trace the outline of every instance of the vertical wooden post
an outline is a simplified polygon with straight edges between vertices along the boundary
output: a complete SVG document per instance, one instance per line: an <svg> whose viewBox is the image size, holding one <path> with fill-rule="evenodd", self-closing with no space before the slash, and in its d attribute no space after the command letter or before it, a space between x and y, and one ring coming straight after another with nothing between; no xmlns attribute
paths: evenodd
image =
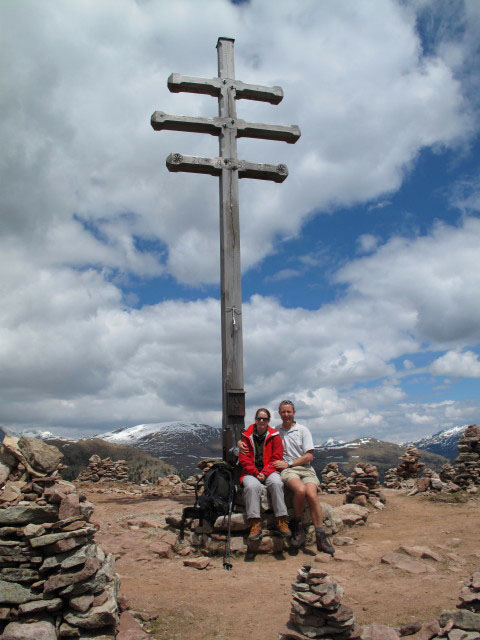
<svg viewBox="0 0 480 640"><path fill-rule="evenodd" d="M218 77L222 80L219 98L219 117L226 119L219 133L219 154L224 164L220 178L220 249L221 295L222 374L222 447L224 460L230 460L232 456L230 451L240 437L244 428L245 402L243 363L242 298L241 283L240 240L237 154L235 88L234 81L235 76L233 46L235 40L228 38L219 38L217 45L218 67Z"/></svg>
<svg viewBox="0 0 480 640"><path fill-rule="evenodd" d="M283 97L283 92L280 86L269 87L249 84L235 80L233 47L234 39L221 37L217 41L218 78L198 78L172 73L168 79L169 91L199 93L218 97L219 115L215 118L209 118L169 115L156 110L151 117L151 125L156 131L169 130L205 133L219 136L219 158L206 158L173 153L167 157L167 169L174 172L182 171L220 176L220 238L221 294L222 374L222 439L223 459L232 462L235 457L231 451L239 439L244 428L245 402L243 359L242 305L240 249L238 178L250 178L283 182L289 173L284 164L272 165L248 162L237 158L237 137L246 137L283 141L293 145L301 135L298 125L285 126L237 121L236 100L247 99L279 104Z"/></svg>

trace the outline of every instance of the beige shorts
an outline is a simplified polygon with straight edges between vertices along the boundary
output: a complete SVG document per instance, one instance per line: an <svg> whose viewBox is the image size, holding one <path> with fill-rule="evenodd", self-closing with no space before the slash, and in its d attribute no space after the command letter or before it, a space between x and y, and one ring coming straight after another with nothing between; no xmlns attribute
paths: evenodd
<svg viewBox="0 0 480 640"><path fill-rule="evenodd" d="M291 479L298 478L304 483L314 483L317 487L321 486L319 480L313 467L297 466L284 469L281 473L281 478L284 483L286 483Z"/></svg>

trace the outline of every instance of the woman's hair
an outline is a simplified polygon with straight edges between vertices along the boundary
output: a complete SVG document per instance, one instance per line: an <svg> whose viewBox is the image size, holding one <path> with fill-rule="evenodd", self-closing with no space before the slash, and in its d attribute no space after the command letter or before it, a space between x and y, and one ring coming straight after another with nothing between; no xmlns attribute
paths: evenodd
<svg viewBox="0 0 480 640"><path fill-rule="evenodd" d="M295 411L295 407L293 402L289 400L283 400L279 405L279 411L282 405L288 405L292 406L293 411Z"/></svg>
<svg viewBox="0 0 480 640"><path fill-rule="evenodd" d="M271 419L271 415L269 410L266 408L258 408L255 414L255 421L257 418L259 413L262 412L266 413L268 417L269 421Z"/></svg>

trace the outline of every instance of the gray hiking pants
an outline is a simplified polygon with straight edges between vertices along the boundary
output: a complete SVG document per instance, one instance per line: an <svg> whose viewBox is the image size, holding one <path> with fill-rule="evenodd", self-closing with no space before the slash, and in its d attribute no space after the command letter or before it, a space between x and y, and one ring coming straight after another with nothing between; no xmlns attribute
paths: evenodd
<svg viewBox="0 0 480 640"><path fill-rule="evenodd" d="M260 518L260 506L263 487L266 486L267 490L270 495L275 516L287 516L287 509L285 504L283 483L278 472L274 472L267 477L264 485L255 477L251 475L245 476L242 481L244 492L246 511L248 518Z"/></svg>

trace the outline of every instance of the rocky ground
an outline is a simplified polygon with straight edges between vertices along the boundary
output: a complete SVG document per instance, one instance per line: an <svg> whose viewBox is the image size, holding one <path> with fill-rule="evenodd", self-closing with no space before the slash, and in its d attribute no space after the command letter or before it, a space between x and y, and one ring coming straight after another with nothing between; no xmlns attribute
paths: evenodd
<svg viewBox="0 0 480 640"><path fill-rule="evenodd" d="M224 571L221 558L212 558L207 568L201 571L184 565L184 557L160 558L157 552L166 516L177 514L183 507L182 499L161 499L82 483L82 490L96 506L93 519L101 527L95 538L105 552L113 552L117 559L117 570L122 578L121 593L126 596L132 608L158 617L152 637L161 640L205 640L209 638L236 640L276 640L280 629L288 619L291 599L290 586L299 567L307 562L326 569L345 589L344 603L352 607L359 624L374 622L395 625L437 618L442 610L455 608L463 581L480 565L480 500L475 497L464 503L435 502L420 496L411 496L392 490L387 491L388 503L383 511L372 510L366 526L346 529L339 536L352 538L351 543L337 547L335 559L308 551L291 556L286 553L279 556L259 555L249 563L243 557L233 558L233 571ZM334 506L341 504L344 496L323 494L322 500Z"/></svg>

